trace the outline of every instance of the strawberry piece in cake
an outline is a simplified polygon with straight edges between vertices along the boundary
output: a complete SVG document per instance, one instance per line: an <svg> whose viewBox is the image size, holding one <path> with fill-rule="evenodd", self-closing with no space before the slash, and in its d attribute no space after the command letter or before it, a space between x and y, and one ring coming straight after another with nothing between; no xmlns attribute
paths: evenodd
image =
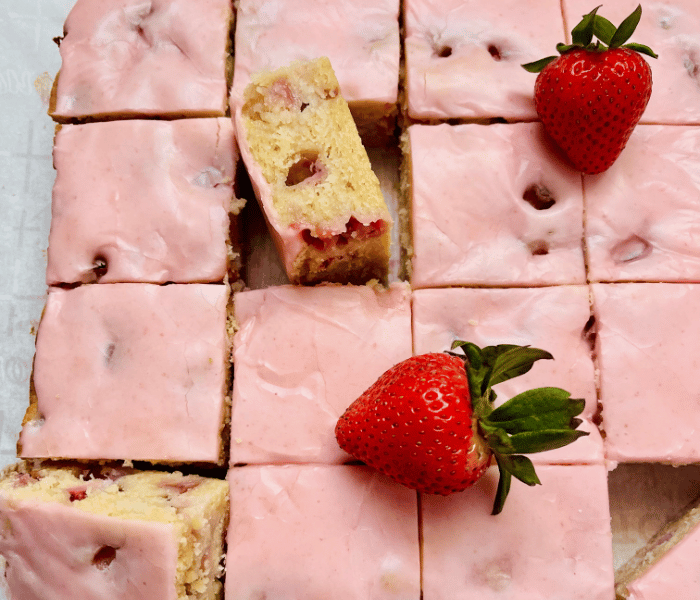
<svg viewBox="0 0 700 600"><path fill-rule="evenodd" d="M697 219L700 213L700 132L696 127L660 126L638 126L632 135L626 149L615 164L604 175L584 177L584 192L586 200L586 221L585 228L590 280L597 281L700 281L700 226Z"/></svg>
<svg viewBox="0 0 700 600"><path fill-rule="evenodd" d="M225 588L226 598L342 598L346 600L418 600L420 596L420 574L416 494L366 467L358 466L251 466L232 468L229 473L232 512L228 535L227 570Z"/></svg>
<svg viewBox="0 0 700 600"><path fill-rule="evenodd" d="M507 597L528 600L563 598L570 600L610 600L614 593L612 545L606 466L598 465L539 466L538 471L542 484L530 488L514 483L503 512L495 517L489 513L498 478L494 467L471 489L447 497L422 495L423 569L423 599L428 600L500 600Z"/></svg>
<svg viewBox="0 0 700 600"><path fill-rule="evenodd" d="M26 458L126 459L165 462L198 462L221 463L224 459L221 435L227 410L229 352L227 336L227 286L199 284L162 286L123 283L81 286L71 290L51 288L38 332L33 377L35 393L25 417L19 443L19 454Z"/></svg>
<svg viewBox="0 0 700 600"><path fill-rule="evenodd" d="M700 462L700 414L697 409L697 399L700 394L700 383L697 376L697 344L700 337L700 326L694 316L700 301L700 286L693 284L630 283L626 284L593 284L594 307L598 324L598 350L603 424L607 459L619 462L659 462L675 464Z"/></svg>
<svg viewBox="0 0 700 600"><path fill-rule="evenodd" d="M534 5L513 0L502 0L496 5L476 0L443 0L439 3L429 0L407 0L405 8L405 25L406 79L408 114L415 120L481 118L536 119L532 79L520 66L546 55L564 36L564 27L559 0L545 0Z"/></svg>
<svg viewBox="0 0 700 600"><path fill-rule="evenodd" d="M132 118L142 116L188 117L199 116L224 116L227 106L227 64L229 53L229 30L233 17L230 0L205 0L195 4L187 0L78 0L66 20L60 46L62 66L54 84L49 111L52 117L60 122L90 119Z"/></svg>
<svg viewBox="0 0 700 600"><path fill-rule="evenodd" d="M85 475L79 468L40 468L18 465L0 481L0 515L3 525L0 535L0 553L5 563L5 580L12 598L27 600L101 599L124 600L215 600L221 597L221 585L224 536L228 521L228 486L225 481L177 473L141 472L119 472L98 468Z"/></svg>
<svg viewBox="0 0 700 600"><path fill-rule="evenodd" d="M593 362L591 352L596 333L590 315L588 289L584 286L558 286L546 288L514 289L444 289L416 290L413 295L414 353L419 354L448 350L455 339L467 340L479 346L510 344L540 348L551 353L555 360L540 360L524 375L496 385L494 389L498 396L498 405L524 391L539 387L557 387L567 390L573 398L586 399L586 408L579 417L584 420L580 428L589 434L562 448L529 456L534 464L574 464L603 462L603 442L594 421L597 410L597 397Z"/></svg>
<svg viewBox="0 0 700 600"><path fill-rule="evenodd" d="M340 95L339 85L327 58L304 63L298 62L276 71L258 74L246 89L242 104L236 111L236 129L242 156L291 283L314 283L324 281L344 283L364 283L372 279L386 280L388 268L391 217L345 101Z"/></svg>
<svg viewBox="0 0 700 600"><path fill-rule="evenodd" d="M644 3L640 22L635 32L635 39L652 48L658 55L658 59L648 61L652 71L653 91L648 105L641 119L641 123L688 124L700 124L700 4L695 0L663 0L662 2ZM604 5L605 17L618 24L638 6L639 0L620 0ZM575 23L593 7L587 0L563 0L562 5L567 22Z"/></svg>
<svg viewBox="0 0 700 600"><path fill-rule="evenodd" d="M664 600L668 598L682 598L690 600L697 598L700 579L697 574L698 558L700 554L700 508L697 500L682 516L661 528L629 561L616 571L616 600Z"/></svg>
<svg viewBox="0 0 700 600"><path fill-rule="evenodd" d="M238 293L235 297L235 315L240 328L234 337L235 378L233 391L231 463L269 463L294 462L340 463L351 458L337 446L334 431L337 420L346 408L388 368L411 356L410 292L406 284L393 284L387 291L366 286L277 287Z"/></svg>
<svg viewBox="0 0 700 600"><path fill-rule="evenodd" d="M405 142L408 166L413 242L412 285L419 288L449 285L538 285L572 283L585 283L582 237L583 200L580 175L562 160L538 123L513 124L410 126Z"/></svg>
<svg viewBox="0 0 700 600"><path fill-rule="evenodd" d="M347 100L363 140L373 145L384 143L393 135L396 122L400 48L398 15L399 11L399 0L357 0L351 3L329 3L323 0L286 1L281 3L276 0L242 0L238 3L235 48L235 61L232 97L242 96L252 74L264 70L276 70L294 60L308 60L327 55L334 66L343 97Z"/></svg>
<svg viewBox="0 0 700 600"><path fill-rule="evenodd" d="M47 281L49 285L97 282L198 282L223 281L229 271L232 278L238 277L238 265L229 240L229 213L240 210L240 203L234 199L233 184L237 159L236 145L231 120L222 118L169 121L135 120L62 126L56 136L53 155L57 176L53 191L52 217L48 254Z"/></svg>

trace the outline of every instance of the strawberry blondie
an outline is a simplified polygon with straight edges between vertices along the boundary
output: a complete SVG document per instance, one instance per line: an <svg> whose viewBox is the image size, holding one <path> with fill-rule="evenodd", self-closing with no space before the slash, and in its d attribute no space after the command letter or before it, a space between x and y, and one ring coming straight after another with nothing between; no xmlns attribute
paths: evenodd
<svg viewBox="0 0 700 600"><path fill-rule="evenodd" d="M172 121L136 120L62 126L56 135L53 156L57 175L53 191L52 217L48 253L47 281L48 285L100 282L220 282L238 277L239 261L229 238L229 216L233 221L242 204L234 198L233 185L237 161L236 143L231 120L221 119L187 119Z"/></svg>
<svg viewBox="0 0 700 600"><path fill-rule="evenodd" d="M560 158L538 122L518 124L410 126L404 141L406 162L404 179L409 182L407 193L410 206L413 252L411 281L414 288L459 285L499 286L504 285L533 286L552 284L583 284L586 280L582 245L583 227L583 206L581 176Z"/></svg>
<svg viewBox="0 0 700 600"><path fill-rule="evenodd" d="M599 359L602 417L607 458L614 462L655 462L675 464L686 464L700 461L700 441L696 433L700 428L700 414L696 408L697 399L700 395L700 385L697 375L697 342L700 335L700 323L694 318L700 298L700 286L693 284L620 283L616 284L596 284L592 286L595 313L598 326L597 351Z"/></svg>
<svg viewBox="0 0 700 600"><path fill-rule="evenodd" d="M322 58L309 62L296 62L277 71L258 73L247 87L234 117L241 155L291 283L312 284L324 281L361 284L373 279L386 280L388 275L391 217L370 162L328 59Z"/></svg>
<svg viewBox="0 0 700 600"><path fill-rule="evenodd" d="M235 59L232 98L241 97L253 74L263 70L276 70L295 60L308 60L323 56L329 57L339 82L342 95L346 99L364 142L373 145L381 144L393 136L396 123L398 92L400 50L399 27L399 0L357 0L351 3L330 3L324 0L239 0L236 18Z"/></svg>
<svg viewBox="0 0 700 600"><path fill-rule="evenodd" d="M59 38L62 66L55 80L49 107L50 116L60 122L152 116L173 118L225 116L227 108L227 93L229 50L229 30L233 20L232 0L205 0L193 3L188 0L77 0L65 21L63 38Z"/></svg>
<svg viewBox="0 0 700 600"><path fill-rule="evenodd" d="M225 454L222 434L228 411L228 377L230 352L227 331L228 286L201 284L157 286L150 284L114 284L85 285L72 289L51 288L37 335L30 405L26 413L18 445L19 455L26 458L53 458L135 460L174 463L190 462L223 463Z"/></svg>
<svg viewBox="0 0 700 600"><path fill-rule="evenodd" d="M586 204L585 234L590 280L599 281L696 282L700 280L700 168L700 131L697 127L640 125L635 129L625 150L608 171L599 176L584 176L584 192Z"/></svg>
<svg viewBox="0 0 700 600"><path fill-rule="evenodd" d="M498 478L494 467L472 488L446 497L428 495L422 496L423 568L423 600L500 600L511 597L520 600L562 599L571 600L610 600L614 595L613 562L606 466L596 465L539 466L537 470L543 485L528 487L517 481L513 483L508 500L502 513L494 516L489 513Z"/></svg>
<svg viewBox="0 0 700 600"><path fill-rule="evenodd" d="M517 0L501 0L497 3L485 3L480 0L406 0L405 5L405 38L407 107L409 116L418 120L453 119L488 119L496 117L519 120L536 118L532 78L520 65L547 55L563 37L564 31L559 0L545 0L535 3L524 3Z"/></svg>
<svg viewBox="0 0 700 600"><path fill-rule="evenodd" d="M235 375L232 399L231 463L280 463L291 462L342 463L351 458L338 447L334 432L338 416L388 368L412 355L410 291L407 285L396 283L386 290L367 286L318 286L313 288L286 286L242 292L235 295L235 314L239 329L234 338Z"/></svg>
<svg viewBox="0 0 700 600"><path fill-rule="evenodd" d="M24 600L97 600L108 598L115 600L215 600L221 597L221 586L224 538L229 516L228 487L225 481L178 473L138 472L132 469L64 467L60 468L19 464L8 470L0 484L0 518L3 524L0 536L0 555L3 559L5 581L12 598Z"/></svg>
<svg viewBox="0 0 700 600"><path fill-rule="evenodd" d="M231 500L231 518L228 534L227 568L225 590L227 598L341 598L345 600L417 600L421 597L417 502L414 492L363 466L268 465L230 468L228 477Z"/></svg>

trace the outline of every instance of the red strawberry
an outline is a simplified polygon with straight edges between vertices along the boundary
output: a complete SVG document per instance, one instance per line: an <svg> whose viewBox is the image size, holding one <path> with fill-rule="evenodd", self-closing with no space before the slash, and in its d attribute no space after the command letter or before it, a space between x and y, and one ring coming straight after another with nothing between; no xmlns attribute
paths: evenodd
<svg viewBox="0 0 700 600"><path fill-rule="evenodd" d="M463 358L451 353L415 356L389 369L345 411L337 423L336 434L339 445L347 452L399 482L420 492L444 495L466 489L480 479L494 457L499 466L501 478L494 506L494 515L502 509L513 476L532 486L539 483L531 461L519 453L544 451L565 445L587 433L575 430L581 421L575 418L584 408L585 401L571 399L569 393L557 388L541 388L520 394L494 410L492 405L496 395L491 386L529 371L536 360L553 358L548 352L532 348L508 345L492 346L482 349L473 344L459 341L452 345L463 352Z"/></svg>
<svg viewBox="0 0 700 600"><path fill-rule="evenodd" d="M652 50L640 44L625 44L634 31L641 17L641 5L636 10L616 29L608 20L596 14L598 7L592 11L572 30L572 45L557 45L560 57L553 56L523 66L527 71L539 73L535 86L536 110L547 132L563 150L577 169L590 175L606 171L621 153L640 118L650 98L652 85L651 69L641 53L657 58ZM592 42L594 34L600 41Z"/></svg>

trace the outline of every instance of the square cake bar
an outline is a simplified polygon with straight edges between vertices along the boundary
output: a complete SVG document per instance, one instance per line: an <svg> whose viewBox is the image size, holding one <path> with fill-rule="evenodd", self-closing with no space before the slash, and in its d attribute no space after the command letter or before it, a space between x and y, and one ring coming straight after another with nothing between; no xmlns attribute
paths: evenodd
<svg viewBox="0 0 700 600"><path fill-rule="evenodd" d="M235 317L240 328L234 337L234 374L231 445L231 463L276 463L295 462L342 463L352 458L341 450L335 439L335 426L340 414L388 368L411 356L411 329L410 290L406 284L394 284L387 290L365 286L276 287L238 293L235 297Z"/></svg>
<svg viewBox="0 0 700 600"><path fill-rule="evenodd" d="M61 68L56 78L50 101L49 113L56 120L62 123L98 119L117 119L156 116L172 118L224 116L227 109L227 73L229 57L229 32L233 19L232 0L204 0L194 3L188 0L77 0L64 25L64 36L60 38Z"/></svg>
<svg viewBox="0 0 700 600"><path fill-rule="evenodd" d="M19 441L19 455L26 458L54 458L136 460L173 463L192 462L223 463L225 454L221 436L227 414L228 377L230 353L227 332L228 286L200 284L161 286L123 283L119 284L87 285L68 290L51 288L37 336L33 376L33 390Z"/></svg>
<svg viewBox="0 0 700 600"><path fill-rule="evenodd" d="M141 282L164 283L222 282L227 276L238 277L238 264L229 237L229 217L234 219L242 204L234 198L233 186L238 157L231 119L214 119L186 119L174 121L134 120L61 126L56 136L53 154L57 177L53 189L52 217L48 252L47 283L51 285L100 282Z"/></svg>

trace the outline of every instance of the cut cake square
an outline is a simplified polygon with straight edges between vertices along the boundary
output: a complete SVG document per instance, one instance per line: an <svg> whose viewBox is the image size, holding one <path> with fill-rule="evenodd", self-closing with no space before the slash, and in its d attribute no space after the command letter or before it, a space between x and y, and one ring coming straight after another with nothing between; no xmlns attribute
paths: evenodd
<svg viewBox="0 0 700 600"><path fill-rule="evenodd" d="M25 417L18 447L20 456L27 458L123 459L173 463L190 462L223 463L225 453L221 436L228 410L227 401L230 350L227 333L228 286L200 284L161 286L123 283L119 284L85 285L71 290L51 288L37 335L31 401Z"/></svg>
<svg viewBox="0 0 700 600"><path fill-rule="evenodd" d="M55 80L48 113L58 122L147 116L176 117L203 117L224 116L227 109L227 75L230 39L229 32L233 17L231 0L205 0L194 3L188 0L78 0L66 19L63 36L60 40L61 68Z"/></svg>
<svg viewBox="0 0 700 600"><path fill-rule="evenodd" d="M603 442L594 421L597 411L597 396L591 348L595 332L590 316L589 295L587 286L558 286L553 287L518 289L470 289L464 288L416 290L413 294L414 352L418 354L448 350L455 339L473 342L481 347L503 344L529 345L550 352L555 360L539 360L528 373L495 386L499 404L524 391L539 387L560 387L571 393L572 397L586 399L586 408L580 416L584 421L579 428L590 433L572 444L556 450L529 455L535 464L564 464L603 463Z"/></svg>
<svg viewBox="0 0 700 600"><path fill-rule="evenodd" d="M57 176L53 191L52 217L48 254L47 281L49 285L97 282L177 282L181 283L223 281L230 270L230 278L237 278L240 264L229 239L229 216L242 208L234 196L233 185L237 160L236 142L230 118L213 119L186 119L174 121L134 120L62 126L56 135L53 155Z"/></svg>
<svg viewBox="0 0 700 600"><path fill-rule="evenodd" d="M404 141L408 171L413 250L411 283L416 288L455 285L511 285L582 284L586 282L582 244L583 228L583 206L581 176L561 159L545 136L542 126L536 122L519 124L411 126Z"/></svg>
<svg viewBox="0 0 700 600"><path fill-rule="evenodd" d="M651 67L653 84L651 99L641 118L641 123L664 124L700 124L700 4L695 0L658 0L643 4L642 18L630 41L647 45L658 54L658 59L645 58ZM639 4L638 0L616 0L615 2L604 4L599 13L618 26ZM581 16L589 12L594 6L586 0L563 0L562 4L565 17L570 27L579 22Z"/></svg>
<svg viewBox="0 0 700 600"><path fill-rule="evenodd" d="M519 119L537 118L534 101L534 76L523 69L521 65L553 54L557 43L564 41L564 27L559 0L546 0L535 3L510 0L488 3L481 0L407 0L405 4L405 39L407 107L410 118L422 120L492 118Z"/></svg>
<svg viewBox="0 0 700 600"><path fill-rule="evenodd" d="M235 58L232 99L242 98L245 87L250 83L251 74L279 69L296 60L309 60L326 55L334 67L342 95L348 103L364 142L376 145L386 141L393 134L396 123L400 52L398 0L356 0L351 3L335 3L324 0L281 1L275 0L239 0L236 17Z"/></svg>
<svg viewBox="0 0 700 600"><path fill-rule="evenodd" d="M613 562L606 466L598 465L538 466L537 472L543 484L531 487L514 480L504 511L495 517L491 512L498 479L497 469L493 466L473 488L446 497L425 495L421 498L423 543L423 600L501 600L508 597L523 600L561 599L572 600L610 600L614 594Z"/></svg>
<svg viewBox="0 0 700 600"><path fill-rule="evenodd" d="M235 122L241 155L291 283L311 284L323 281L361 284L373 279L386 280L388 272L391 218L380 188L345 101L340 95L339 85L327 57L308 62L296 62L278 71L258 73L246 89L242 105L236 109Z"/></svg>
<svg viewBox="0 0 700 600"><path fill-rule="evenodd" d="M700 131L697 127L640 125L635 129L625 150L608 171L598 176L584 176L584 193L586 209L585 229L590 281L700 281Z"/></svg>
<svg viewBox="0 0 700 600"><path fill-rule="evenodd" d="M227 598L341 598L345 600L418 600L420 596L420 576L417 502L415 492L391 481L373 470L360 466L331 466L286 465L237 467L230 470L231 520L228 533L227 572L225 585Z"/></svg>
<svg viewBox="0 0 700 600"><path fill-rule="evenodd" d="M597 352L599 362L602 418L607 459L618 462L658 462L674 464L686 464L700 461L700 413L697 409L697 399L700 395L700 381L697 375L698 341L700 337L700 323L695 317L700 301L700 286L692 284L644 283L596 284L592 286L595 313L598 325Z"/></svg>
<svg viewBox="0 0 700 600"><path fill-rule="evenodd" d="M22 464L11 469L0 483L0 554L4 560L5 581L13 598L24 600L64 600L78 598L82 600L216 600L221 597L222 587L224 539L229 517L228 486L225 481L178 473L141 472L125 469L98 468L94 469L39 467Z"/></svg>
<svg viewBox="0 0 700 600"><path fill-rule="evenodd" d="M239 329L234 337L234 357L235 373L232 402L231 463L274 463L295 462L342 463L351 459L338 445L335 438L335 426L340 414L387 369L412 355L410 291L407 285L398 283L385 290L368 286L318 286L313 288L286 286L237 293L235 297L235 314Z"/></svg>

